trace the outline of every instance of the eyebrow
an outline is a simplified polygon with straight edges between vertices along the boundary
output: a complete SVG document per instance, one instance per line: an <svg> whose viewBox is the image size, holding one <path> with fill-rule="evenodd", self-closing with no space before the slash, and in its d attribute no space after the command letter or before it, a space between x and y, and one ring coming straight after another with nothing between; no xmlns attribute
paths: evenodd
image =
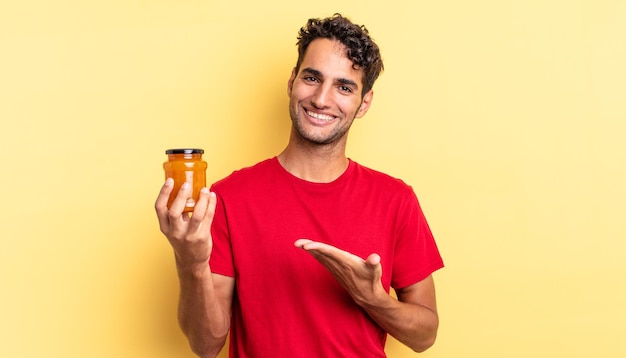
<svg viewBox="0 0 626 358"><path fill-rule="evenodd" d="M323 78L324 77L322 73L318 70L312 68L306 67L308 68L303 68L301 72L306 73L313 75L317 77ZM358 84L354 81L349 79L341 78L340 78L336 80L336 81L341 84L349 86L352 86L358 89Z"/></svg>

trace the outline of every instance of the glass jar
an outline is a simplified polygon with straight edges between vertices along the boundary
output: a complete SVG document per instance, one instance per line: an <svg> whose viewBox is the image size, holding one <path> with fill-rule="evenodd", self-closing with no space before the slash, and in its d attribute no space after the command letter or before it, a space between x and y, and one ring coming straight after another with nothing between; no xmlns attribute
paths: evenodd
<svg viewBox="0 0 626 358"><path fill-rule="evenodd" d="M168 202L168 208L170 208L171 204L183 183L190 182L192 189L192 195L187 201L183 212L192 212L199 197L200 192L206 185L206 175L207 163L202 159L203 149L190 148L184 149L169 149L165 152L169 160L163 163L166 179L171 177L174 181L174 187Z"/></svg>

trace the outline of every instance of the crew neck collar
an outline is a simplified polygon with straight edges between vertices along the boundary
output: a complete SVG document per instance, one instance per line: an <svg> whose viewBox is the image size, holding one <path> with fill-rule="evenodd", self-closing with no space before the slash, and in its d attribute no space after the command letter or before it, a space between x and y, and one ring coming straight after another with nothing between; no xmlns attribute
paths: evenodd
<svg viewBox="0 0 626 358"><path fill-rule="evenodd" d="M299 185L311 187L316 187L320 188L327 187L334 187L341 184L349 178L351 174L354 170L356 163L348 157L348 165L345 171L338 177L334 180L330 182L313 182L302 179L292 174L283 167L279 161L277 156L272 158L272 162L275 167L290 181Z"/></svg>

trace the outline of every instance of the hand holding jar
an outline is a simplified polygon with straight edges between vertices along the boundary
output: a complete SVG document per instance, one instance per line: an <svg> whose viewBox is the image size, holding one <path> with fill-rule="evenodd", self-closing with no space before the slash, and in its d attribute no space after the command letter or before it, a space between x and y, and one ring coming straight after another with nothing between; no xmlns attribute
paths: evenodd
<svg viewBox="0 0 626 358"><path fill-rule="evenodd" d="M167 207L170 208L175 197L184 183L190 183L192 190L192 195L187 200L185 205L184 212L192 212L200 194L200 190L206 186L206 175L207 163L202 159L203 149L169 149L165 152L168 156L168 160L163 165L166 179L171 177L174 181L174 186L172 194L169 199Z"/></svg>
<svg viewBox="0 0 626 358"><path fill-rule="evenodd" d="M166 180L156 200L155 207L159 221L160 228L170 242L176 254L177 265L182 269L196 272L204 270L208 267L207 263L212 250L212 242L210 230L214 214L217 199L214 193L210 193L205 183L205 171L208 164L201 159L203 151L199 149L172 149L167 151L168 160L164 165Z"/></svg>

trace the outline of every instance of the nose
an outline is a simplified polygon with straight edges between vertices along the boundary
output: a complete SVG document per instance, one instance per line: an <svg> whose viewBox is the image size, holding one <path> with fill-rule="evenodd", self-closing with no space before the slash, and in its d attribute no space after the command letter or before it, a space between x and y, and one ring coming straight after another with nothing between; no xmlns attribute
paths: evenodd
<svg viewBox="0 0 626 358"><path fill-rule="evenodd" d="M331 95L331 90L330 86L320 85L316 89L311 99L311 104L317 108L324 108L328 107Z"/></svg>

